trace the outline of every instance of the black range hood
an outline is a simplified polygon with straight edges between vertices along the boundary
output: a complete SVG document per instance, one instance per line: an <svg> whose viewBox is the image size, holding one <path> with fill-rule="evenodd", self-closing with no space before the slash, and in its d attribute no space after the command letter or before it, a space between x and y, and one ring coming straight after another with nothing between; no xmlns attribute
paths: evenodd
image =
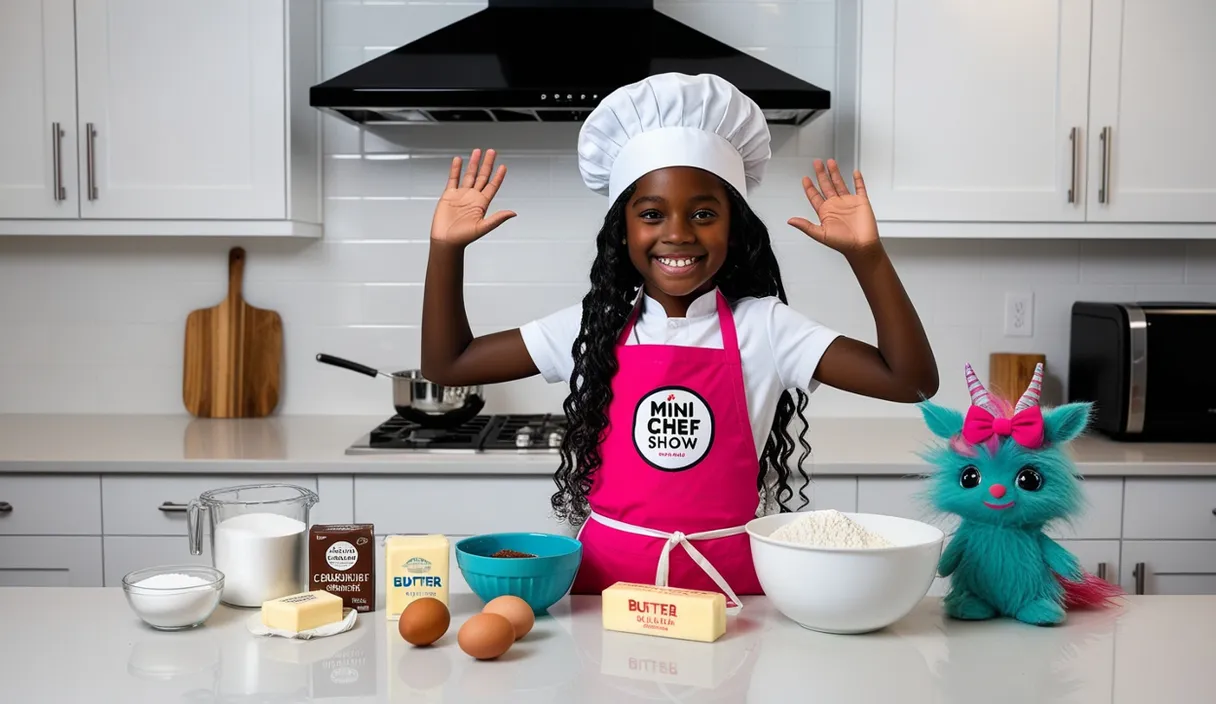
<svg viewBox="0 0 1216 704"><path fill-rule="evenodd" d="M310 88L310 105L358 124L423 124L473 122L579 122L608 92L658 73L716 74L729 81L758 103L771 124L801 125L831 106L829 92L708 36L654 9L652 0L490 0L487 8Z"/></svg>

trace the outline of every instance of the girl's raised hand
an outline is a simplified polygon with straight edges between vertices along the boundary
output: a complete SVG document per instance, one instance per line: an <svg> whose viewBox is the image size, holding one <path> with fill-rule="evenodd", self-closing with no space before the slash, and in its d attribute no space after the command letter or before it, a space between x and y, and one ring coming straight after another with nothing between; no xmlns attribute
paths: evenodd
<svg viewBox="0 0 1216 704"><path fill-rule="evenodd" d="M822 160L817 159L813 162L819 189L809 176L802 179L803 188L820 222L818 226L803 218L791 218L788 223L814 239L846 255L856 253L879 242L877 222L870 205L860 171L854 171L853 177L855 192L851 194L840 173L836 160L828 160L826 169Z"/></svg>
<svg viewBox="0 0 1216 704"><path fill-rule="evenodd" d="M453 158L446 188L439 200L432 221L430 240L459 245L469 245L517 214L511 211L498 211L486 217L491 202L504 180L506 169L505 164L494 170L495 150L487 150L485 161L481 163L481 149L475 149L470 156L468 168L461 177L461 157Z"/></svg>

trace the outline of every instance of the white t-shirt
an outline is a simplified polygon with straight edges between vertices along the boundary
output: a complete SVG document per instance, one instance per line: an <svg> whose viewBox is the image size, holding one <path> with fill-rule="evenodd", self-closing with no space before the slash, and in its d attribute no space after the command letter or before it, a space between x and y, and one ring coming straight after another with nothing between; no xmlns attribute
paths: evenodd
<svg viewBox="0 0 1216 704"><path fill-rule="evenodd" d="M748 297L735 302L734 314L749 416L758 459L762 453L773 423L780 395L784 390L800 388L812 393L819 385L813 378L823 353L840 334L797 312L775 297L754 298ZM638 321L626 344L658 344L718 348L723 347L716 306L716 291L711 291L695 299L684 318L668 318L661 304L644 294ZM543 318L527 323L520 328L524 342L534 363L548 383L568 382L573 368L571 349L581 325L581 304L576 304Z"/></svg>

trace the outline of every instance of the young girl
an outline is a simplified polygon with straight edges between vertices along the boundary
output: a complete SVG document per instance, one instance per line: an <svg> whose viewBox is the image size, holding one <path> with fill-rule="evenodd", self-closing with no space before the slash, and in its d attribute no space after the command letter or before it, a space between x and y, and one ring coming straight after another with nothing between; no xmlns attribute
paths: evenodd
<svg viewBox="0 0 1216 704"><path fill-rule="evenodd" d="M833 160L813 162L817 184L804 176L802 186L820 224L794 217L787 223L844 255L869 301L877 328L877 347L841 335L789 308L768 230L745 201L771 155L767 125L756 103L716 75L661 74L616 90L588 116L579 134L579 169L591 190L608 195L610 205L597 239L597 252L584 301L522 327L473 338L462 302L463 249L517 214L488 209L506 174L505 165L494 169L495 152L474 150L466 170L456 157L433 219L422 323L422 374L444 385L492 384L536 375L571 386L564 408L568 423L552 504L559 517L580 526L583 560L573 592L595 594L618 580L722 591L737 610L738 594L761 594L743 524L761 512L798 510L806 505L804 460L811 449L799 432L800 504L792 506L791 461L796 448L788 426L796 414L802 422L809 393L821 384L876 398L910 403L934 396L939 385L936 364L921 323L884 250L860 173L854 173L855 194L850 192Z"/></svg>

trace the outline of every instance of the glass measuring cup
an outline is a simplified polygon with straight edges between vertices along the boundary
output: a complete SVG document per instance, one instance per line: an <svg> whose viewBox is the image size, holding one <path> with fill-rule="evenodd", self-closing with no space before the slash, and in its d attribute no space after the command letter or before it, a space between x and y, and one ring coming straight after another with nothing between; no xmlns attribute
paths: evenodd
<svg viewBox="0 0 1216 704"><path fill-rule="evenodd" d="M260 607L264 601L305 591L307 587L307 536L310 510L320 499L309 489L287 484L251 484L208 490L189 503L187 521L190 552L194 555L203 555L202 526L202 511L207 512L212 565L226 576L221 599L224 604L240 607Z"/></svg>

